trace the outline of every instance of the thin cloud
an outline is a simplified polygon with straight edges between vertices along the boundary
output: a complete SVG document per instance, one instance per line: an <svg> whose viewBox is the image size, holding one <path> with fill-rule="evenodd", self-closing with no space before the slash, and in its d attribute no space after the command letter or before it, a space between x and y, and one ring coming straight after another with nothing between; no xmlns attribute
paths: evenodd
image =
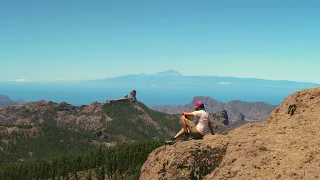
<svg viewBox="0 0 320 180"><path fill-rule="evenodd" d="M70 81L68 79L60 78L58 79L52 79L46 80L50 82L61 81Z"/></svg>
<svg viewBox="0 0 320 180"><path fill-rule="evenodd" d="M159 85L155 84L151 84L151 88L159 88Z"/></svg>
<svg viewBox="0 0 320 180"><path fill-rule="evenodd" d="M230 85L232 83L228 82L221 82L218 84L225 85Z"/></svg>
<svg viewBox="0 0 320 180"><path fill-rule="evenodd" d="M17 79L15 80L10 80L8 81L21 82L29 82L31 80L27 79Z"/></svg>

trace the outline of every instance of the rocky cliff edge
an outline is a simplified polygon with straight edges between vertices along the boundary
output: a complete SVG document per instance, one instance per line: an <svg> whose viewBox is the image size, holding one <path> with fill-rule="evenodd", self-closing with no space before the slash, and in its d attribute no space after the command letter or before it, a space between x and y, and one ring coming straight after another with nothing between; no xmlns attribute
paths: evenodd
<svg viewBox="0 0 320 180"><path fill-rule="evenodd" d="M170 146L164 146L157 149L152 152L143 166L141 170L140 180L159 179L217 179L221 180L228 179L253 179L257 180L278 179L306 179L310 180L315 179L320 179L320 87L297 92L285 98L282 104L273 111L267 121L261 123L247 124L231 131L228 135L208 135L202 140L196 140L180 142Z"/></svg>

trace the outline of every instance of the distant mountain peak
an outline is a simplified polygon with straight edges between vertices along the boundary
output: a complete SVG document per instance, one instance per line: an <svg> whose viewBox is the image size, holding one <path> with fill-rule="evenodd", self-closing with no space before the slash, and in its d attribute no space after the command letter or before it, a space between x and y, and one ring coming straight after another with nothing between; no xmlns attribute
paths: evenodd
<svg viewBox="0 0 320 180"><path fill-rule="evenodd" d="M0 100L10 101L11 100L8 96L4 95L0 95Z"/></svg>
<svg viewBox="0 0 320 180"><path fill-rule="evenodd" d="M156 75L165 76L182 76L182 74L177 71L170 69L171 70L167 70L162 72L157 73Z"/></svg>
<svg viewBox="0 0 320 180"><path fill-rule="evenodd" d="M207 105L211 105L216 102L219 102L217 101L212 98L208 96L195 96L192 101L192 103L191 101L192 105L197 101L201 101L205 103Z"/></svg>
<svg viewBox="0 0 320 180"><path fill-rule="evenodd" d="M4 95L0 95L0 107L11 106L9 105L14 105L18 104L18 103L11 100L8 96Z"/></svg>

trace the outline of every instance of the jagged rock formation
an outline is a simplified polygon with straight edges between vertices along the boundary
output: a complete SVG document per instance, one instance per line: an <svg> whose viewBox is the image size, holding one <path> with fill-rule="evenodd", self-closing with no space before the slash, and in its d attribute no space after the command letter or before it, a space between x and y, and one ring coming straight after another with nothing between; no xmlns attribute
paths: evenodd
<svg viewBox="0 0 320 180"><path fill-rule="evenodd" d="M228 114L226 110L221 111L223 112L213 114L213 116L214 120L220 124L227 125L229 125L229 121Z"/></svg>
<svg viewBox="0 0 320 180"><path fill-rule="evenodd" d="M223 111L215 113L211 113L209 114L210 120L213 126L215 134L216 133L221 133L225 134L229 132L230 130L234 128L234 127L230 125L229 121L229 117L227 111Z"/></svg>
<svg viewBox="0 0 320 180"><path fill-rule="evenodd" d="M245 117L241 112L236 118L232 120L232 125L236 127L246 124Z"/></svg>
<svg viewBox="0 0 320 180"><path fill-rule="evenodd" d="M243 114L246 119L253 121L263 121L267 119L272 110L273 110L277 107L275 106L260 102L251 103L253 102L231 101L227 103L223 103L215 100L209 97L201 96L196 96L198 97L194 97L191 103L186 105L178 106L167 106L169 105L161 106L152 106L151 108L158 111L170 114L178 114L186 110L188 111L192 111L193 109L193 105L196 100L201 100L205 103L206 107L206 110L210 113L215 113L220 112L226 110L228 113L229 119L231 123L236 120L239 116L239 114Z"/></svg>
<svg viewBox="0 0 320 180"><path fill-rule="evenodd" d="M130 93L130 97L127 95L123 96L125 97L123 98L108 100L107 99L106 104L111 104L115 102L122 101L131 101L129 102L133 103L137 101L136 94L136 90L132 90Z"/></svg>
<svg viewBox="0 0 320 180"><path fill-rule="evenodd" d="M135 102L137 100L136 97L136 90L132 90L130 93L130 102Z"/></svg>
<svg viewBox="0 0 320 180"><path fill-rule="evenodd" d="M274 179L302 179L315 180L320 178L320 106L320 88L313 88L295 93L287 97L280 106L273 111L267 121L259 123L249 124L244 125L231 131L226 135L205 136L204 140L179 142L171 146L164 146L152 152L141 170L141 180L150 179L190 179L194 178L215 180L224 179L259 179L263 180Z"/></svg>

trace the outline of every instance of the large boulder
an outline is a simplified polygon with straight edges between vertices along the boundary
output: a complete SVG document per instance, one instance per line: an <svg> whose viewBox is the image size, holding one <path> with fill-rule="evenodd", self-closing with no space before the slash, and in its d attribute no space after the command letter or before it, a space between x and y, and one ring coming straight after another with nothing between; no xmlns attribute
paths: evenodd
<svg viewBox="0 0 320 180"><path fill-rule="evenodd" d="M182 180L197 179L201 179L205 176L209 174L219 166L225 154L228 141L225 137L221 135L215 136L206 136L204 140L196 140L177 143L173 145L169 146L163 146L157 149L150 154L148 160L144 164L141 170L141 174L140 179L146 180L161 179L165 180L177 179Z"/></svg>

